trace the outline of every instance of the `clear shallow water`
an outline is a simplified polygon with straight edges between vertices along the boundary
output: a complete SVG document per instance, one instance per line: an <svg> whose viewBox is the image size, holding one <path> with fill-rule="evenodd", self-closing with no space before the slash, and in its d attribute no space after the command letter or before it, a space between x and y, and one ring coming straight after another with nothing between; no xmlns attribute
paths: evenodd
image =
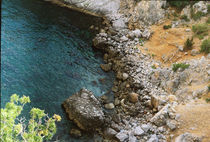
<svg viewBox="0 0 210 142"><path fill-rule="evenodd" d="M110 90L113 80L113 75L110 73L104 73L100 68L100 63L102 63L101 53L93 51L91 47L91 40L94 35L89 31L87 30L90 25L97 22L98 20L86 15L53 5L49 3L37 0L13 0L11 1L3 0L2 4L1 43L1 104L3 108L8 99L14 93L21 95L23 94L31 97L31 103L25 109L24 114L27 115L28 111L33 107L37 107L43 109L51 116L55 113L61 115L63 119L58 125L57 133L54 139L57 139L63 141L77 141L69 136L69 131L72 126L67 119L65 114L61 106L61 103L72 94L84 87L92 91L98 96ZM98 79L105 78L105 82L101 83ZM86 141L87 137L79 140L80 141Z"/></svg>

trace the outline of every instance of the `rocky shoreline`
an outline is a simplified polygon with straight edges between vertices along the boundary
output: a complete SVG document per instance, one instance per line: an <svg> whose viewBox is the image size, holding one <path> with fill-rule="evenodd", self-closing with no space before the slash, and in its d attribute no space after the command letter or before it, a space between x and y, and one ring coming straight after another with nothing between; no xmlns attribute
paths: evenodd
<svg viewBox="0 0 210 142"><path fill-rule="evenodd" d="M166 1L145 1L139 2L136 7L132 7L133 3L131 4L126 0L120 3L118 0L110 2L109 0L101 2L101 9L97 6L91 8L91 3L96 2L93 0L89 1L90 3L84 7L83 5L87 1L80 2L66 0L65 2L75 6L89 11L95 13L103 15L108 21L104 22L106 27L100 31L93 40L93 47L99 49L104 53L104 60L105 64L101 64L101 68L106 72L113 70L116 76L112 90L114 93L114 99L111 103L104 95L100 98L95 98L91 91L84 89L70 97L63 104L65 109L69 115L69 118L75 122L80 129L87 131L96 131L103 136L104 141L137 142L163 142L170 141L173 136L169 136L170 131L175 130L178 126L179 114L176 114L174 107L180 102L177 96L177 90L181 84L189 81L189 72L193 70L180 71L177 73L173 72L171 68L160 68L156 69L152 68L152 64L158 64L150 56L143 53L136 46L143 43L138 38L149 39L153 32L149 30L149 25L159 21L163 18L164 11L162 8L166 6ZM205 71L202 75L207 76L207 83L209 79L209 74L208 70L205 66L209 65L209 55L206 60L205 56L199 61L194 61L194 68L192 64L192 69L196 70L195 64L199 64L201 61ZM201 139L193 136L190 134L183 134L176 139L176 142L184 142L185 136L196 141L201 141ZM131 6L130 10L139 11L143 14L132 15L128 16L122 8L129 3L128 7ZM143 7L140 9L138 5L142 5L147 6L147 8ZM173 93L167 92L169 86ZM153 12L147 12L154 8L155 8ZM209 89L203 90L204 94ZM110 10L109 7L110 5L113 5ZM141 19L139 23L134 21L138 21ZM198 96L194 95L194 99ZM111 112L107 111L104 110L111 110ZM79 135L82 135L77 131Z"/></svg>

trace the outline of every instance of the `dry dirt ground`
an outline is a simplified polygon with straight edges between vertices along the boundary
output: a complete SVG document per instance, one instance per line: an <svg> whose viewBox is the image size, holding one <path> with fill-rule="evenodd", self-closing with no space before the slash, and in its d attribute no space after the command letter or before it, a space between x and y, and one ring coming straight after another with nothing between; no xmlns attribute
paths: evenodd
<svg viewBox="0 0 210 142"><path fill-rule="evenodd" d="M139 48L143 53L150 54L154 60L162 62L162 66L171 66L175 62L181 62L185 60L194 59L199 59L203 56L206 56L202 53L195 56L191 56L189 50L187 55L183 52L178 51L177 45L183 45L187 38L191 38L193 35L193 31L187 32L186 29L192 29L192 24L187 26L177 27L179 28L173 28L166 30L163 29L163 25L168 25L172 22L168 20L161 24L152 26L151 28L154 32L152 36L143 46L139 46ZM180 123L179 128L170 134L174 135L173 139L168 141L174 142L177 136L186 132L192 133L192 134L203 137L203 142L210 142L210 104L205 101L206 98L210 98L210 93L207 94L200 99L196 101L185 104L179 104L176 108L177 114L180 114ZM200 49L201 42L198 38L194 38L194 42L193 49ZM197 86L189 86L188 88L192 90L196 90L203 87L208 84L201 84ZM171 58L167 63L162 60L162 56L167 56Z"/></svg>
<svg viewBox="0 0 210 142"><path fill-rule="evenodd" d="M175 137L186 132L192 133L194 135L201 137L203 137L203 141L201 142L210 142L210 103L205 103L207 102L203 99L202 99L195 102L191 102L185 105L178 105L176 109L178 114L180 114L180 124L178 129L174 132L171 133L174 134L174 138Z"/></svg>
<svg viewBox="0 0 210 142"><path fill-rule="evenodd" d="M168 20L163 23L158 25L154 25L150 28L155 32L153 33L151 38L147 41L146 42L143 46L139 46L139 49L144 53L152 55L154 59L159 61L163 62L162 57L163 56L171 58L171 60L167 62L166 62L162 65L169 66L175 62L180 62L184 60L192 59L196 59L200 58L205 55L202 53L195 56L191 56L190 53L190 51L185 51L189 53L186 56L185 52L179 52L177 46L178 46L182 45L182 47L187 39L187 38L191 38L193 35L193 31L187 32L186 29L191 29L192 25L185 26L174 28L172 28L165 30L163 28L164 25L168 25L172 23L170 22L172 21ZM194 42L193 49L201 50L200 49L201 42L198 38L194 38Z"/></svg>

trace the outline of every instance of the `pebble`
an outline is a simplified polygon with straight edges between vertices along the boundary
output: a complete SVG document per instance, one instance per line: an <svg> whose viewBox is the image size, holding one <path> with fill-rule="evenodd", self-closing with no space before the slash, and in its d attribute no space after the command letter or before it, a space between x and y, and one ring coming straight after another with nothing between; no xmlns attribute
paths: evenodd
<svg viewBox="0 0 210 142"><path fill-rule="evenodd" d="M115 107L113 103L107 103L109 104L105 104L105 108L108 109L114 109Z"/></svg>
<svg viewBox="0 0 210 142"><path fill-rule="evenodd" d="M133 92L129 94L129 98L130 102L134 103L138 102L138 96L140 96L136 93Z"/></svg>

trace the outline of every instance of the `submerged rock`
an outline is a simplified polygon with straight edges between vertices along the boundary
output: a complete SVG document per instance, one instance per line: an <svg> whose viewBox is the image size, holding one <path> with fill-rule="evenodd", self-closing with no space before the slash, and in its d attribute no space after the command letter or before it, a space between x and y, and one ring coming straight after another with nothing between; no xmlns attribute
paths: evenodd
<svg viewBox="0 0 210 142"><path fill-rule="evenodd" d="M71 129L70 134L76 137L81 137L82 135L80 130L76 129Z"/></svg>
<svg viewBox="0 0 210 142"><path fill-rule="evenodd" d="M97 98L93 95L93 93L85 89L81 89L80 91L74 94L64 101L63 105L65 109L65 110L68 114L70 119L74 121L80 129L88 131L88 130L92 131L103 126L105 121L105 117L100 103Z"/></svg>
<svg viewBox="0 0 210 142"><path fill-rule="evenodd" d="M103 70L107 72L111 70L112 64L110 63L108 64L101 64L100 66Z"/></svg>

